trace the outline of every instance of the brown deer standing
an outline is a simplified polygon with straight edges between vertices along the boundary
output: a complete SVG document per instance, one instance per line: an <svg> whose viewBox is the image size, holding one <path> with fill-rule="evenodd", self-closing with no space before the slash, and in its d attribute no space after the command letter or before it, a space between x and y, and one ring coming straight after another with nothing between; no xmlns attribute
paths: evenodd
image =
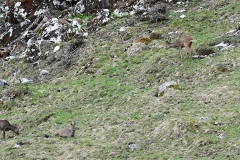
<svg viewBox="0 0 240 160"><path fill-rule="evenodd" d="M183 36L179 38L174 42L172 44L168 39L166 42L166 49L173 48L179 49L178 50L178 55L179 53L182 60L182 48L185 47L185 48L190 55L191 58L192 56L192 50L191 46L193 41L193 38L189 36Z"/></svg>
<svg viewBox="0 0 240 160"><path fill-rule="evenodd" d="M66 137L64 138L74 137L74 136L76 129L76 125L75 127L76 123L76 122L72 123L71 122L72 129L68 129L66 128L60 129L56 131L55 136Z"/></svg>
<svg viewBox="0 0 240 160"><path fill-rule="evenodd" d="M3 138L5 141L5 132L10 130L17 134L18 136L19 132L18 128L12 125L6 120L0 120L0 128L3 132Z"/></svg>

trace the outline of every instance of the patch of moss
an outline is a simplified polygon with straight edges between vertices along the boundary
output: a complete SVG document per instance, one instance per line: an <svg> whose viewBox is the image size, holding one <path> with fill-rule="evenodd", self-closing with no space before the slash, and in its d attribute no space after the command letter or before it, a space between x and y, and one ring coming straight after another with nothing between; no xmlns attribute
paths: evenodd
<svg viewBox="0 0 240 160"><path fill-rule="evenodd" d="M144 44L148 45L151 41L151 39L146 37L143 37L136 40L136 42L146 43Z"/></svg>
<svg viewBox="0 0 240 160"><path fill-rule="evenodd" d="M152 41L154 40L163 38L161 33L153 32L152 32L149 37L142 37L136 40L136 42L146 43L145 44L147 45Z"/></svg>

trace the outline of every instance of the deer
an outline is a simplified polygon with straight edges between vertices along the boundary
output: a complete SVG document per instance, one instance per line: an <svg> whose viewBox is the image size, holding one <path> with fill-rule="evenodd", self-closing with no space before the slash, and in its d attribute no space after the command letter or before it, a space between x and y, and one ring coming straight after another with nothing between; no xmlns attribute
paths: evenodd
<svg viewBox="0 0 240 160"><path fill-rule="evenodd" d="M169 39L166 42L166 49L173 48L174 48L178 49L178 53L180 56L182 60L182 48L186 47L184 48L187 50L187 54L189 53L191 58L192 54L192 50L191 46L193 41L193 38L190 36L183 36L179 38L174 42L172 44Z"/></svg>
<svg viewBox="0 0 240 160"><path fill-rule="evenodd" d="M76 123L76 122L72 123L71 122L72 129L65 128L57 130L55 134L55 136L57 136L67 138L74 137L74 136L76 129L76 125L75 127Z"/></svg>
<svg viewBox="0 0 240 160"><path fill-rule="evenodd" d="M11 130L12 131L18 135L19 135L19 129L16 127L10 124L9 121L5 120L0 120L0 128L3 132L3 138L5 141L5 133L6 131L10 131Z"/></svg>

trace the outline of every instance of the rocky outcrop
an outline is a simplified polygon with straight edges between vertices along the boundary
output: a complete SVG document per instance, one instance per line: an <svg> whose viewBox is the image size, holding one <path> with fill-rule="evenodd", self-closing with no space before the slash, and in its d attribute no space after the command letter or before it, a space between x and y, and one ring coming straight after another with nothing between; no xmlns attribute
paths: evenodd
<svg viewBox="0 0 240 160"><path fill-rule="evenodd" d="M110 15L111 13L115 14L119 16L126 14L131 15L137 15L142 14L147 15L145 14L149 12L154 13L154 16L160 17L160 20L166 18L163 14L166 13L166 4L158 2L152 10L151 7L158 1L143 1L127 0L123 1L117 0L100 0L102 1L94 0L56 0L50 1L44 0L13 0L11 1L6 1L1 7L2 12L5 14L5 18L3 26L1 29L0 41L4 46L11 44L24 40L25 44L31 37L29 35L31 31L38 37L45 39L49 38L49 40L57 42L67 40L63 38L66 37L62 33L68 34L74 32L74 34L79 34L83 30L87 30L94 31L97 27L101 27L110 21ZM78 15L83 14L90 14L94 12L94 16L85 20L77 18ZM149 15L147 19L153 21L159 20ZM84 23L87 24L87 28L83 26Z"/></svg>
<svg viewBox="0 0 240 160"><path fill-rule="evenodd" d="M63 71L71 65L75 64L81 56L80 54L88 54L93 50L80 52L78 54L74 54L81 48L92 48L88 45L89 41L87 37L94 31L98 30L117 17L122 17L127 16L131 18L135 21L145 20L151 23L160 22L158 21L166 20L168 5L165 0L152 0L148 1L126 0L87 0L28 0L13 0L9 1L5 1L0 7L4 15L4 19L0 28L0 58L9 61L17 62L21 61L33 68L33 73L28 77L34 82L44 82L48 80L49 76L53 76ZM41 66L50 72L51 74L47 75L39 74L36 66ZM136 54L139 50L133 47L128 50L128 54L132 55ZM17 75L22 71L15 71L13 79L18 79L22 76ZM141 50L145 50L146 46L141 45ZM132 24L126 23L126 28ZM51 65L52 68L47 67Z"/></svg>

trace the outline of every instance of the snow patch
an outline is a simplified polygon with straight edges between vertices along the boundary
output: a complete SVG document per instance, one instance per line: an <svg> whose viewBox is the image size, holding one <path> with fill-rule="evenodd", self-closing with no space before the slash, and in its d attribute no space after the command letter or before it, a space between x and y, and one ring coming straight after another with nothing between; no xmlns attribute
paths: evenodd
<svg viewBox="0 0 240 160"><path fill-rule="evenodd" d="M37 15L35 16L40 15L43 13L47 12L47 10L45 9L41 9L36 11L35 11L34 15Z"/></svg>
<svg viewBox="0 0 240 160"><path fill-rule="evenodd" d="M20 23L21 28L22 27L30 23L31 21L29 19L25 19L24 21Z"/></svg>
<svg viewBox="0 0 240 160"><path fill-rule="evenodd" d="M182 10L173 11L176 13L181 13L187 11L184 9L180 9Z"/></svg>
<svg viewBox="0 0 240 160"><path fill-rule="evenodd" d="M17 8L21 5L21 2L16 2L14 7Z"/></svg>
<svg viewBox="0 0 240 160"><path fill-rule="evenodd" d="M181 18L182 18L182 19L186 17L187 16L183 14L179 17Z"/></svg>
<svg viewBox="0 0 240 160"><path fill-rule="evenodd" d="M60 50L60 46L56 46L53 51L53 53L54 53Z"/></svg>
<svg viewBox="0 0 240 160"><path fill-rule="evenodd" d="M118 29L121 33L122 32L126 30L126 27L120 27L122 28Z"/></svg>
<svg viewBox="0 0 240 160"><path fill-rule="evenodd" d="M122 17L128 15L128 12L120 12L119 9L115 9L114 12L114 14L118 17Z"/></svg>
<svg viewBox="0 0 240 160"><path fill-rule="evenodd" d="M88 33L86 32L82 34L84 35L82 36L87 37L88 35Z"/></svg>

